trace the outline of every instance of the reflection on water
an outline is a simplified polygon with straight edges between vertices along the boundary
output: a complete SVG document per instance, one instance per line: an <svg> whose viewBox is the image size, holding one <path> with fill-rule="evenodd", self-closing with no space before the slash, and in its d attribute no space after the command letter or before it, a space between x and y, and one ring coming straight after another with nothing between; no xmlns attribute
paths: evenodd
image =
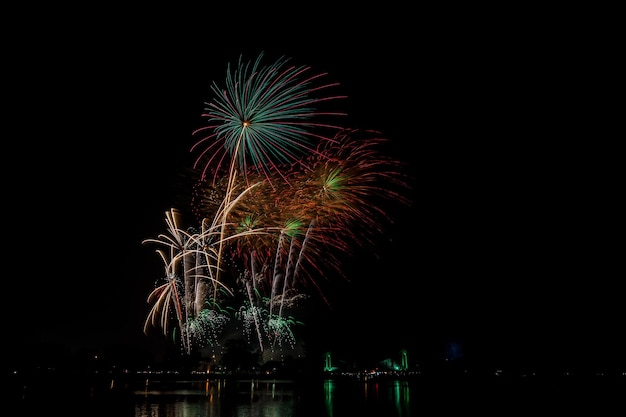
<svg viewBox="0 0 626 417"><path fill-rule="evenodd" d="M289 381L244 380L240 381L216 380L164 383L147 381L143 389L134 391L135 398L135 417L180 417L199 416L216 417L227 416L238 417L261 416L269 417L310 416L322 417L365 416L381 415L403 417L410 416L409 392L411 387L408 381L367 382L351 381L347 382L328 379L320 384L302 385Z"/></svg>
<svg viewBox="0 0 626 417"><path fill-rule="evenodd" d="M409 416L410 410L409 406L410 402L410 397L409 393L410 391L408 382L403 380L404 381L393 381L393 397L397 412L399 416Z"/></svg>
<svg viewBox="0 0 626 417"><path fill-rule="evenodd" d="M335 387L335 380L325 380L324 383L325 402L326 410L326 415L329 417L333 417L333 395Z"/></svg>
<svg viewBox="0 0 626 417"><path fill-rule="evenodd" d="M11 379L4 391L10 400L7 407L10 415L64 416L143 417L194 417L198 416L219 417L379 417L406 417L427 414L434 410L440 415L452 415L471 412L483 415L508 415L522 412L532 414L539 409L558 416L583 410L594 416L606 415L606 411L626 413L626 404L623 400L626 389L626 378L542 379L463 378L359 379L346 378L301 380L215 379L179 381L129 378L115 380L102 376L97 378L38 378L22 377Z"/></svg>
<svg viewBox="0 0 626 417"><path fill-rule="evenodd" d="M219 380L208 380L204 381L186 381L171 383L163 383L146 381L145 389L134 391L137 398L135 405L135 417L174 417L203 416L211 417L230 416L238 417L257 416L278 417L295 416L296 405L298 398L291 381L270 381L248 380L237 381Z"/></svg>

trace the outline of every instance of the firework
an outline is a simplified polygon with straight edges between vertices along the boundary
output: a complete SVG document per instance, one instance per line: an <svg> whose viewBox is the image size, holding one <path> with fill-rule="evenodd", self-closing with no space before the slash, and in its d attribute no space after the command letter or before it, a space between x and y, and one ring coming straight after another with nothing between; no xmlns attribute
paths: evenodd
<svg viewBox="0 0 626 417"><path fill-rule="evenodd" d="M162 234L156 239L145 239L144 244L156 244L160 246L156 251L163 261L165 272L164 283L156 287L148 296L148 302L153 305L144 325L144 333L151 326L160 325L165 333L169 331L172 318L176 321L180 336L181 346L186 353L191 353L193 346L198 344L215 343L219 329L228 319L220 305L218 295L233 295L232 289L217 280L216 265L217 251L214 247L223 245L219 238L222 225L203 223L199 233L181 228L180 212L174 208L165 214L169 234ZM268 232L258 229L250 229L229 236L225 239L241 239L248 235Z"/></svg>
<svg viewBox="0 0 626 417"><path fill-rule="evenodd" d="M180 212L173 209L165 215L169 233L143 242L157 245L166 270L163 280L150 294L148 300L152 306L144 327L161 326L166 335L174 321L185 353L191 353L192 347L219 343L221 329L231 320L239 322L248 341L255 339L261 352L296 343L292 326L302 324L291 315L300 302L307 298L311 287L327 302L319 277L341 275L342 257L359 245L372 245L390 219L383 207L390 201L405 205L406 179L398 162L385 156L382 150L386 141L375 131L341 128L324 120L344 113L322 110L323 106L345 97L340 95L317 95L329 91L336 83L319 83L326 74L309 75L310 67L288 66L288 59L282 58L267 66L261 66L262 54L254 61L245 63L241 57L234 71L229 65L224 89L212 84L214 99L207 104L205 116L208 124L192 133L202 137L192 146L192 152L204 146L193 167L195 174L191 209L200 228L182 228Z"/></svg>
<svg viewBox="0 0 626 417"><path fill-rule="evenodd" d="M340 131L341 127L319 121L329 116L342 116L346 113L320 110L319 106L325 105L329 102L346 98L342 95L318 95L335 87L338 83L321 83L326 73L310 74L311 68L307 66L289 66L289 58L280 58L270 65L261 66L262 52L254 62L244 62L241 56L235 70L228 65L225 89L213 83L211 87L215 99L206 104L206 111L203 115L208 124L192 133L201 138L192 146L192 152L201 146L205 147L195 162L194 168L202 168L203 177L213 167L214 175L223 173L226 167L231 173L236 168L243 176L252 169L262 173L269 179L272 173L280 173L280 167L299 161L308 153L314 151L318 142L333 140L326 132Z"/></svg>

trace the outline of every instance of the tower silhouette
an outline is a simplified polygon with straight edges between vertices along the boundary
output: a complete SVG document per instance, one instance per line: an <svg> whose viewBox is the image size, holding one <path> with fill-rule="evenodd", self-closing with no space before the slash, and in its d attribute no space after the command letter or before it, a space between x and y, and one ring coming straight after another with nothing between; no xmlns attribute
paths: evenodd
<svg viewBox="0 0 626 417"><path fill-rule="evenodd" d="M333 369L332 365L331 354L330 352L326 352L325 354L324 367L324 371L332 371Z"/></svg>
<svg viewBox="0 0 626 417"><path fill-rule="evenodd" d="M401 359L400 366L400 370L404 371L408 370L408 358L406 349L402 349L400 353L401 353Z"/></svg>

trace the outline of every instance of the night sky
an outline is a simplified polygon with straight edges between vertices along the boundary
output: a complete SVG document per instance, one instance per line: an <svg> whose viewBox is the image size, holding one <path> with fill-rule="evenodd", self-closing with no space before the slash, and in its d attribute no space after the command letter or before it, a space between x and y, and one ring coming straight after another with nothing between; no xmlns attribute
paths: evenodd
<svg viewBox="0 0 626 417"><path fill-rule="evenodd" d="M115 345L160 354L165 348L161 334L143 335L143 323L150 308L145 299L162 273L161 262L153 248L140 243L165 231L165 212L179 203L182 172L193 163L191 131L203 126L202 112L212 81L223 82L227 64L265 52L266 63L285 55L295 64L310 65L314 72L327 72L346 95L347 127L380 130L390 141L389 153L407 165L412 206L389 207L393 220L379 246L359 251L345 262L351 282L337 281L327 292L333 308L320 305L306 323L310 345L345 357L384 359L405 348L417 356L441 358L456 352L484 363L537 363L543 366L624 366L622 264L617 244L624 232L617 208L613 151L596 146L603 133L591 114L579 108L586 91L560 37L538 40L532 28L507 19L466 21L460 16L409 16L401 11L381 14L371 9L358 19L326 12L287 20L193 12L171 16L166 9L152 13L121 16L111 12L43 28L36 22L24 30L36 35L10 49L5 87L9 90L9 148L5 148L5 284L4 343L13 352L28 353L52 346L103 351Z"/></svg>

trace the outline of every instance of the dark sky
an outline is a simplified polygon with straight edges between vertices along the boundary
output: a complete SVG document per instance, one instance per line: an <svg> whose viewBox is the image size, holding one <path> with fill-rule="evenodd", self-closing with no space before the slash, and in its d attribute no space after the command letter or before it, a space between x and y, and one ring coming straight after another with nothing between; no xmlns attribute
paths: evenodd
<svg viewBox="0 0 626 417"><path fill-rule="evenodd" d="M251 59L264 52L269 61L284 55L338 81L347 97L348 123L360 128L381 130L390 141L392 155L409 164L412 206L399 209L375 260L368 252L347 262L352 283L339 282L329 294L334 309L318 311L308 325L318 346L340 352L383 359L403 348L426 354L445 355L447 343L459 343L472 358L565 363L606 363L617 359L624 366L622 267L614 241L621 241L623 227L618 225L611 152L596 148L594 114L583 113L578 105L586 93L560 37L538 40L534 30L505 16L498 22L487 19L468 21L457 15L409 16L402 12L365 11L360 18L324 13L291 19L241 18L194 11L172 15L165 9L149 15L91 14L70 23L43 26L33 21L27 28L34 35L10 48L5 86L11 99L5 165L5 218L6 304L4 341L18 351L43 344L62 344L76 350L122 345L159 350L162 338L141 333L149 307L145 299L161 273L160 258L140 241L164 231L164 212L176 204L180 172L191 164L191 132L202 125L201 111L210 98L209 83L224 80L227 65L243 54Z"/></svg>

